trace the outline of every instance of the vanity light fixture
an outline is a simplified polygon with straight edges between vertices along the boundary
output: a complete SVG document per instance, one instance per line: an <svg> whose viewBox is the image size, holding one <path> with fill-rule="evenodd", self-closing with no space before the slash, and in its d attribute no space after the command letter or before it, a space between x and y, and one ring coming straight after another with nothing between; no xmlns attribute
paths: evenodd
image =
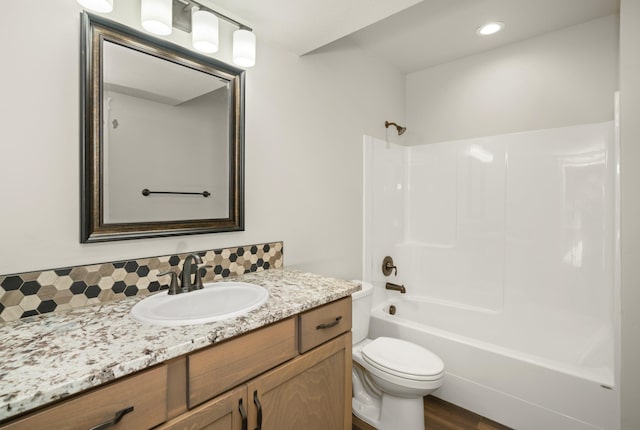
<svg viewBox="0 0 640 430"><path fill-rule="evenodd" d="M494 22L490 22L483 25L477 28L476 31L477 34L483 36L494 34L502 30L505 26L503 22L496 21Z"/></svg>
<svg viewBox="0 0 640 430"><path fill-rule="evenodd" d="M141 0L141 25L145 30L157 35L164 36L171 34L173 27L192 34L192 45L195 50L209 54L217 52L219 48L219 20L222 19L239 28L233 33L233 61L236 65L247 68L255 65L256 57L256 38L251 28L229 17L203 5L194 0ZM101 13L110 13L113 8L113 0L77 0L80 5L89 10Z"/></svg>

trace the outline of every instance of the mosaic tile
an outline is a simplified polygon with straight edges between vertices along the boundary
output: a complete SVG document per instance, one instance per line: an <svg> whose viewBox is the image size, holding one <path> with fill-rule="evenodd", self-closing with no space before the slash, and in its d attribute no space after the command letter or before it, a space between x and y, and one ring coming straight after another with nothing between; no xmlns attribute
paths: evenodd
<svg viewBox="0 0 640 430"><path fill-rule="evenodd" d="M39 306L37 308L38 313L42 314L52 312L56 309L57 305L55 301L53 300L46 300L42 302L41 302Z"/></svg>
<svg viewBox="0 0 640 430"><path fill-rule="evenodd" d="M57 280L58 276L55 272L56 271L45 271L40 274L37 279L37 282L41 284L41 285L45 285L52 284Z"/></svg>
<svg viewBox="0 0 640 430"><path fill-rule="evenodd" d="M55 281L54 286L55 286L57 290L61 291L69 289L73 282L70 277L66 276L61 276Z"/></svg>
<svg viewBox="0 0 640 430"><path fill-rule="evenodd" d="M24 295L19 291L9 291L3 296L2 301L3 303L7 308L15 306L18 306L23 299L24 299Z"/></svg>
<svg viewBox="0 0 640 430"><path fill-rule="evenodd" d="M92 304L121 299L128 297L146 294L168 288L169 277L158 277L158 273L169 271L179 272L184 260L189 253L184 254L148 257L124 261L109 262L73 267L50 269L16 274L0 275L0 322L5 322L40 314L63 311ZM267 244L250 245L210 250L196 251L207 267L203 275L203 282L209 282L253 272L283 267L283 246L281 241Z"/></svg>
<svg viewBox="0 0 640 430"><path fill-rule="evenodd" d="M20 319L22 315L23 311L22 310L19 306L7 306L0 314L0 318L1 318L6 321L10 321Z"/></svg>
<svg viewBox="0 0 640 430"><path fill-rule="evenodd" d="M23 279L18 276L12 276L5 278L1 283L0 281L0 286L6 291L10 291L17 290L19 289L23 282L22 280Z"/></svg>
<svg viewBox="0 0 640 430"><path fill-rule="evenodd" d="M39 297L32 295L24 298L20 303L20 307L25 311L35 310L41 303L41 301Z"/></svg>
<svg viewBox="0 0 640 430"><path fill-rule="evenodd" d="M45 283L45 285L41 287L38 293L38 297L42 300L44 301L53 299L58 291L55 286L51 285L46 285Z"/></svg>
<svg viewBox="0 0 640 430"><path fill-rule="evenodd" d="M56 293L53 298L54 301L59 305L68 304L73 296L73 294L70 290L66 289L68 290L61 290Z"/></svg>

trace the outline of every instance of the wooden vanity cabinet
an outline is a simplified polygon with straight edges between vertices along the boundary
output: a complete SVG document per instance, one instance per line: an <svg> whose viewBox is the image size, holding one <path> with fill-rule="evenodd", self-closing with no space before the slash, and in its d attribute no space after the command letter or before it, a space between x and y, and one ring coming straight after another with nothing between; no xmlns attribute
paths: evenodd
<svg viewBox="0 0 640 430"><path fill-rule="evenodd" d="M270 430L351 430L351 333L348 332L259 376L198 406L160 426L154 430L243 430L247 429Z"/></svg>
<svg viewBox="0 0 640 430"><path fill-rule="evenodd" d="M0 430L27 430L44 428L67 429L99 429L213 430L351 430L351 298L347 297L223 342L81 394L0 426ZM116 413L132 406L133 410L125 413L116 425L96 427L113 419Z"/></svg>

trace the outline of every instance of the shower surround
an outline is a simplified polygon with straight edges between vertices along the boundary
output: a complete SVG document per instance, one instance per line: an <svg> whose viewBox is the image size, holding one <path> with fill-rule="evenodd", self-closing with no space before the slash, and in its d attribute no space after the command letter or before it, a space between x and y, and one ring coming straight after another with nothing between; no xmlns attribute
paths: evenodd
<svg viewBox="0 0 640 430"><path fill-rule="evenodd" d="M617 154L614 121L407 147L365 137L364 147L365 215L364 278L377 286L370 336L395 336L423 344L443 359L448 374L436 395L518 429L617 429L619 398L616 369L618 286L617 278L618 218ZM386 255L392 256L398 268L398 277L382 275L381 262ZM405 284L407 295L384 291L385 281ZM396 306L396 316L387 313L391 303Z"/></svg>

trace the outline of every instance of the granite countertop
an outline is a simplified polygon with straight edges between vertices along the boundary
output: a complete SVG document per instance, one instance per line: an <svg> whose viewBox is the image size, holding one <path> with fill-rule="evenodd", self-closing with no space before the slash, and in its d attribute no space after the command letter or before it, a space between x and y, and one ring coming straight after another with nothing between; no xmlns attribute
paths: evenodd
<svg viewBox="0 0 640 430"><path fill-rule="evenodd" d="M265 287L269 292L269 300L259 308L241 317L207 324L176 327L153 326L133 320L129 314L130 308L145 297L137 297L0 324L0 421L4 419L182 355L283 319L309 309L347 296L360 289L356 283L286 269L271 269L252 273L230 280L254 283Z"/></svg>

